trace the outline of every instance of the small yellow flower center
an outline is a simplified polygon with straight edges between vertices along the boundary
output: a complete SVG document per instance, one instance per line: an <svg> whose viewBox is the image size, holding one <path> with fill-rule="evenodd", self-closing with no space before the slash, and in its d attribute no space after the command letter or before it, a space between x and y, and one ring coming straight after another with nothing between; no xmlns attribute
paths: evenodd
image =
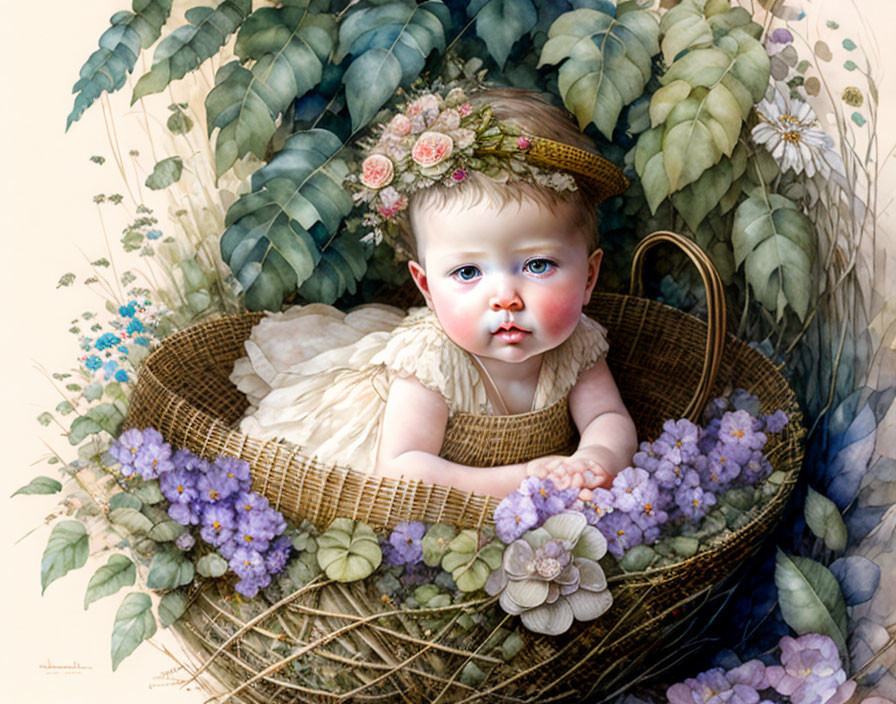
<svg viewBox="0 0 896 704"><path fill-rule="evenodd" d="M180 495L185 489L186 488L182 485L178 485L177 490L177 491Z"/></svg>
<svg viewBox="0 0 896 704"><path fill-rule="evenodd" d="M799 144L802 139L800 131L787 131L782 134L783 141L789 142L795 144Z"/></svg>
<svg viewBox="0 0 896 704"><path fill-rule="evenodd" d="M218 521L214 521L212 525L215 530L217 531L221 530L222 526L221 525Z"/></svg>
<svg viewBox="0 0 896 704"><path fill-rule="evenodd" d="M213 501L217 500L219 498L220 494L215 490L210 490L209 493L209 498Z"/></svg>
<svg viewBox="0 0 896 704"><path fill-rule="evenodd" d="M250 535L244 535L244 539L247 543L251 543L253 539L254 538Z"/></svg>
<svg viewBox="0 0 896 704"><path fill-rule="evenodd" d="M738 429L739 430L734 431L734 435L738 438L742 438L744 436L744 432L743 431Z"/></svg>
<svg viewBox="0 0 896 704"><path fill-rule="evenodd" d="M681 439L676 442L676 446L679 447L683 446L682 445Z"/></svg>

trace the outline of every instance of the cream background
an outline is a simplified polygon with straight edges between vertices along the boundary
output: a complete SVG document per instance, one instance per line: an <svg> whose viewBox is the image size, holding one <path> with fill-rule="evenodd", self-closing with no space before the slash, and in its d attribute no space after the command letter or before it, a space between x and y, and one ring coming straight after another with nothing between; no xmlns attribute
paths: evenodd
<svg viewBox="0 0 896 704"><path fill-rule="evenodd" d="M127 702L131 704L179 704L205 701L201 693L180 690L156 678L176 665L146 643L111 676L108 639L121 594L94 603L86 613L82 606L84 588L93 570L88 567L57 581L40 597L39 564L49 531L40 522L56 505L57 497L7 497L37 473L53 474L51 466L29 466L45 454L44 440L66 458L73 457L66 439L55 433L41 433L34 419L41 411L53 408L61 400L46 379L33 368L39 364L53 372L71 368L78 353L73 337L66 332L70 320L86 309L100 309L103 303L82 287L55 289L60 274L71 270L87 276L82 250L91 260L107 254L92 195L120 191L121 185L109 163L101 169L87 161L91 154L109 155L102 111L97 103L65 135L64 124L72 103L71 87L114 11L127 8L127 0L94 0L81 4L70 0L45 0L38 4L19 2L5 8L0 34L0 86L7 107L0 111L3 164L0 193L0 232L3 236L0 281L5 335L2 350L2 427L5 471L0 476L0 583L2 702ZM867 31L877 32L880 56L874 57L880 92L881 155L889 153L896 140L896 112L896 48L890 35L896 23L896 8L891 0L865 0L855 4L840 0L817 0L806 5L810 23L823 26L824 20L836 16L844 27L837 37L852 36L863 49L871 49ZM882 175L879 235L891 238L896 177L891 159ZM146 154L140 121L133 116L116 119L123 151L136 147ZM79 674L47 674L44 664L86 666ZM120 117L127 111L128 89L112 97L113 113ZM117 255L119 226L109 226L113 252ZM868 26L857 27L856 7L860 7ZM156 636L159 645L172 644L165 636ZM39 528L19 543L14 543L32 528ZM843 74L843 86L855 80ZM156 213L166 211L160 201Z"/></svg>

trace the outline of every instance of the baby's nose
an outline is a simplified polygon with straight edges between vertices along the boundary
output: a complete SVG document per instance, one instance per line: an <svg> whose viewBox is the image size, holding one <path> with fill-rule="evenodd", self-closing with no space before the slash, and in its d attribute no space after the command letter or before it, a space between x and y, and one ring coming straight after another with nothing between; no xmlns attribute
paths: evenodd
<svg viewBox="0 0 896 704"><path fill-rule="evenodd" d="M491 310L502 310L517 311L522 309L523 305L522 301L515 288L505 281L501 281L497 286L489 302Z"/></svg>

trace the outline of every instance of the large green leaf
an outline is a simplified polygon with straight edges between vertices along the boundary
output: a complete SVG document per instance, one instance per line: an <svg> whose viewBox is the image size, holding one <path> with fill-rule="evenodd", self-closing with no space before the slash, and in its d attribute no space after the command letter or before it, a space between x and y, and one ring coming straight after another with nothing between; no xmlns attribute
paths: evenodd
<svg viewBox="0 0 896 704"><path fill-rule="evenodd" d="M733 183L742 176L746 168L746 149L741 145L736 147L730 159L723 159L716 165L708 169L694 182L672 196L672 202L676 209L684 218L690 230L696 233L701 222L729 191Z"/></svg>
<svg viewBox="0 0 896 704"><path fill-rule="evenodd" d="M183 615L186 609L186 598L181 592L173 591L163 595L158 606L159 620L163 628L167 628Z"/></svg>
<svg viewBox="0 0 896 704"><path fill-rule="evenodd" d="M563 14L552 25L541 55L539 65L563 62L559 70L558 85L565 104L576 116L582 129L591 121L610 140L622 108L640 98L652 74L651 57L658 52L658 26L652 13L639 8L634 1L619 4L616 17L598 10L582 9Z"/></svg>
<svg viewBox="0 0 896 704"><path fill-rule="evenodd" d="M104 92L112 93L124 85L127 75L132 72L141 49L149 47L158 37L171 9L172 0L133 0L132 6L133 12L121 11L112 16L110 22L112 26L103 33L99 40L99 49L94 52L80 70L79 79L74 86L72 92L77 93L73 108L67 119L66 130L83 115L84 111Z"/></svg>
<svg viewBox="0 0 896 704"><path fill-rule="evenodd" d="M366 271L366 260L360 244L339 232L341 221L352 209L352 200L341 185L349 169L337 154L344 146L339 138L325 130L316 129L292 135L270 163L252 175L252 192L241 197L229 209L226 220L228 226L221 238L222 254L245 291L247 307L254 310L279 308L286 297L301 287L303 297L331 303L346 290L353 293L356 283Z"/></svg>
<svg viewBox="0 0 896 704"><path fill-rule="evenodd" d="M780 321L788 305L803 321L807 315L814 290L812 276L816 247L811 220L800 211L797 205L785 197L774 194L753 195L739 205L735 213L732 235L736 266L744 265L746 278L758 301Z"/></svg>
<svg viewBox="0 0 896 704"><path fill-rule="evenodd" d="M183 77L188 73L195 70L206 60L217 53L226 42L228 37L240 26L251 10L251 0L223 0L215 8L203 7L191 7L185 14L188 24L181 26L161 41L155 51L151 70L142 76L134 88L131 104L145 95L160 92L172 81Z"/></svg>
<svg viewBox="0 0 896 704"><path fill-rule="evenodd" d="M241 26L234 49L242 62L253 62L249 70L236 61L226 64L216 73L215 86L205 100L209 134L219 127L215 145L215 168L219 176L231 167L236 160L251 152L260 158L264 158L268 143L276 130L275 119L298 98L316 86L321 80L323 68L335 45L336 27L334 18L328 14L314 14L306 3L278 8L264 7L251 14Z"/></svg>
<svg viewBox="0 0 896 704"><path fill-rule="evenodd" d="M145 180L145 185L152 190L160 190L166 188L180 179L183 168L183 161L181 157L177 156L173 156L162 160L155 164L152 174Z"/></svg>
<svg viewBox="0 0 896 704"><path fill-rule="evenodd" d="M346 88L346 99L352 122L352 129L357 130L369 123L376 113L394 94L399 85L409 86L419 75L429 54L434 50L445 51L445 28L450 25L450 15L446 6L439 0L429 0L418 5L412 0L399 0L374 7L363 7L350 13L342 23L339 30L339 45L334 57L334 62L341 62L344 57L351 54L352 60L343 77Z"/></svg>
<svg viewBox="0 0 896 704"><path fill-rule="evenodd" d="M150 589L173 589L188 584L192 581L195 572L193 563L178 550L166 550L155 554L151 562L146 584Z"/></svg>
<svg viewBox="0 0 896 704"><path fill-rule="evenodd" d="M498 65L502 69L514 44L534 28L538 20L538 14L531 0L471 0L467 6L467 16L475 19L476 33L484 41L489 52Z"/></svg>
<svg viewBox="0 0 896 704"><path fill-rule="evenodd" d="M123 587L134 585L136 577L136 567L130 559L123 555L115 554L110 557L106 565L99 568L90 579L86 591L84 601L84 609L88 608L89 604L103 597L113 594Z"/></svg>
<svg viewBox="0 0 896 704"><path fill-rule="evenodd" d="M837 645L844 662L848 662L848 655L846 646L847 616L845 603L837 580L825 566L808 558L788 556L779 549L777 553L775 573L775 581L778 591L778 599L784 620L797 634L818 633L831 637Z"/></svg>
<svg viewBox="0 0 896 704"><path fill-rule="evenodd" d="M111 648L112 670L116 670L121 661L133 652L142 641L151 637L156 633L157 627L152 612L152 603L150 598L147 594L139 593L132 593L126 597L116 613L111 640Z"/></svg>
<svg viewBox="0 0 896 704"><path fill-rule="evenodd" d="M71 570L82 567L86 562L89 552L89 541L85 527L79 521L67 520L59 523L54 526L41 560L41 578L42 594L51 583Z"/></svg>

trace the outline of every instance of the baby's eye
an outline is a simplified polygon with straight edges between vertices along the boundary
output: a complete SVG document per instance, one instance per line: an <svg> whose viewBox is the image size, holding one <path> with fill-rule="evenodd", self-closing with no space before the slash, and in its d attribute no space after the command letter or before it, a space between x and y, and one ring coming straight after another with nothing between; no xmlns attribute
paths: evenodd
<svg viewBox="0 0 896 704"><path fill-rule="evenodd" d="M529 261L524 265L524 270L535 275L543 275L549 272L556 267L555 263L548 259L538 258Z"/></svg>
<svg viewBox="0 0 896 704"><path fill-rule="evenodd" d="M453 271L450 275L455 279L466 282L471 281L479 277L481 273L477 266L469 265L465 265Z"/></svg>

